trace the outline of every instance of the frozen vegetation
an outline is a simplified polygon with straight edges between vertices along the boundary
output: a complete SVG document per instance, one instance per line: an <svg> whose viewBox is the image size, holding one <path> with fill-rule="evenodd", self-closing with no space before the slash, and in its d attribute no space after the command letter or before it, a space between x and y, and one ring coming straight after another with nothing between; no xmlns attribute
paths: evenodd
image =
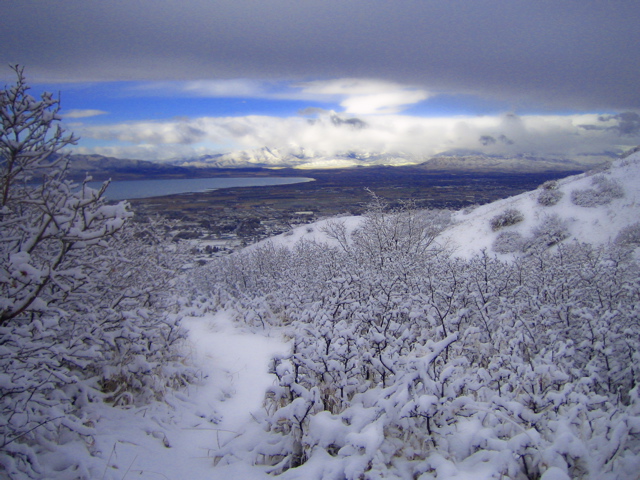
<svg viewBox="0 0 640 480"><path fill-rule="evenodd" d="M0 322L0 476L12 479L351 479L634 479L640 469L640 394L638 390L640 351L640 273L637 262L640 239L640 152L617 161L607 170L564 179L531 192L466 211L420 211L408 206L392 211L373 193L367 215L331 219L302 227L197 268L178 246L164 237L171 227L161 222L135 226L127 204L105 205L102 192L66 181L64 157L52 164L48 156L75 140L56 128L58 102L49 96L31 98L18 68L18 84L0 93L2 112Z"/></svg>

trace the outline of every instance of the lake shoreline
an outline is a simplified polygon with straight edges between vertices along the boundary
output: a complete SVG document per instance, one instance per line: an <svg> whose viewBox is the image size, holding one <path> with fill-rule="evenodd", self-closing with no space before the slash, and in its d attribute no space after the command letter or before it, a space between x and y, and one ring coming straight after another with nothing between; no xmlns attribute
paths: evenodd
<svg viewBox="0 0 640 480"><path fill-rule="evenodd" d="M288 185L311 182L316 179L308 177L281 177L277 176L261 177L227 177L184 179L157 179L135 180L123 180L111 182L104 195L108 201L130 200L212 192L218 190L230 188L249 188ZM88 182L89 187L99 189L103 182Z"/></svg>

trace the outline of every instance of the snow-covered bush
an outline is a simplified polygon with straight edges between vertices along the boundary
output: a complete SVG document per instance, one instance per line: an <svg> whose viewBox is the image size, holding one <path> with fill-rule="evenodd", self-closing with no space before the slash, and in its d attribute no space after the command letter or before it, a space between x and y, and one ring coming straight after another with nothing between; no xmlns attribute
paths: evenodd
<svg viewBox="0 0 640 480"><path fill-rule="evenodd" d="M620 231L616 237L614 243L618 245L636 247L640 246L640 221L635 223L627 226L620 230Z"/></svg>
<svg viewBox="0 0 640 480"><path fill-rule="evenodd" d="M505 231L500 233L493 242L492 248L495 252L503 254L521 252L524 244L524 237L518 232Z"/></svg>
<svg viewBox="0 0 640 480"><path fill-rule="evenodd" d="M558 181L556 180L548 180L543 183L543 184L539 186L540 189L545 190L557 190L558 188Z"/></svg>
<svg viewBox="0 0 640 480"><path fill-rule="evenodd" d="M500 214L493 217L490 221L490 225L493 231L499 230L505 227L511 226L521 222L524 220L524 215L518 210L514 208L509 208Z"/></svg>
<svg viewBox="0 0 640 480"><path fill-rule="evenodd" d="M470 214L472 212L480 206L479 204L472 204L467 206L462 209L462 213L466 215Z"/></svg>
<svg viewBox="0 0 640 480"><path fill-rule="evenodd" d="M562 198L564 194L562 191L554 189L544 189L538 194L537 201L540 205L545 206L552 206L557 204Z"/></svg>
<svg viewBox="0 0 640 480"><path fill-rule="evenodd" d="M352 246L355 254L382 267L392 259L418 257L434 247L433 243L435 239L450 222L450 212L443 210L416 210L411 204L403 205L399 210L391 211L385 201L371 192L371 200L363 222L352 234Z"/></svg>
<svg viewBox="0 0 640 480"><path fill-rule="evenodd" d="M532 231L532 236L523 244L523 250L529 252L536 249L546 249L559 243L569 237L569 231L567 221L555 214L545 216L545 217Z"/></svg>
<svg viewBox="0 0 640 480"><path fill-rule="evenodd" d="M616 181L610 179L603 175L599 175L592 178L592 183L595 188L579 190L575 190L571 192L571 200L575 205L583 207L594 207L608 204L613 200L624 196L624 191L621 185Z"/></svg>

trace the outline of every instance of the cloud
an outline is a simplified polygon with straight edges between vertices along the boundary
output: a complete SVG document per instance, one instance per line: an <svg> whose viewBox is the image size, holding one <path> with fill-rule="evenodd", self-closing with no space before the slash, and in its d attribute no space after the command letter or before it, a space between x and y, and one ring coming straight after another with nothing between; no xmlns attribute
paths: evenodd
<svg viewBox="0 0 640 480"><path fill-rule="evenodd" d="M85 118L92 117L100 115L108 114L108 112L102 110L90 109L74 109L67 112L64 112L61 116L64 118L72 118L70 119Z"/></svg>
<svg viewBox="0 0 640 480"><path fill-rule="evenodd" d="M469 149L497 155L525 155L572 157L583 155L597 155L610 151L613 144L624 150L640 143L640 132L629 133L622 142L618 131L614 129L585 129L584 125L600 126L603 122L598 114L570 115L514 115L421 118L404 115L372 115L360 117L344 117L330 112L310 119L301 117L280 118L264 116L226 117L207 117L159 122L135 122L104 126L85 126L78 132L83 139L90 141L97 139L111 143L111 155L119 148L128 158L168 159L172 156L190 156L198 153L217 153L265 147L287 150L303 148L307 151L329 156L342 152L402 152L426 157L453 149Z"/></svg>
<svg viewBox="0 0 640 480"><path fill-rule="evenodd" d="M490 135L480 135L479 141L483 146L487 146L494 145L499 142L508 145L513 145L515 142L510 139L503 134L501 134L496 138Z"/></svg>
<svg viewBox="0 0 640 480"><path fill-rule="evenodd" d="M408 106L427 99L431 96L426 90L394 83L375 80L357 79L335 79L324 81L315 81L298 84L306 95L315 96L319 99L323 97L337 99L348 114L383 114L398 113Z"/></svg>
<svg viewBox="0 0 640 480"><path fill-rule="evenodd" d="M634 112L624 112L616 115L608 115L599 117L599 120L606 123L613 123L615 124L606 128L616 131L620 136L634 136L640 134L640 115Z"/></svg>
<svg viewBox="0 0 640 480"><path fill-rule="evenodd" d="M134 89L137 94L159 94L167 96L191 96L207 98L243 98L281 100L292 100L327 103L336 103L343 107L345 114L383 114L398 113L409 106L427 99L432 95L423 89L392 82L367 79L347 78L305 82L264 81L245 79L203 80L184 82L148 82L137 85Z"/></svg>
<svg viewBox="0 0 640 480"><path fill-rule="evenodd" d="M179 145L164 145L161 149L155 144L139 144L135 145L121 145L90 147L80 146L73 148L74 153L83 154L93 154L124 159L146 160L161 163L170 161L176 158L190 157L194 155L209 153L207 150L196 149L191 146Z"/></svg>
<svg viewBox="0 0 640 480"><path fill-rule="evenodd" d="M367 127L367 123L361 119L353 117L349 118L344 118L336 114L331 114L330 117L332 123L336 126L346 126L350 127L354 129L361 129Z"/></svg>
<svg viewBox="0 0 640 480"><path fill-rule="evenodd" d="M196 143L211 135L212 131L207 131L202 123L197 121L171 121L169 122L144 122L128 123L106 126L87 127L79 129L83 135L89 138L112 141L116 140L136 144L153 144L157 145L176 144L188 145Z"/></svg>
<svg viewBox="0 0 640 480"><path fill-rule="evenodd" d="M271 82L242 78L234 79L197 80L191 81L171 82L167 81L157 82L144 82L132 88L138 94L149 94L169 96L183 95L190 96L208 98L227 98L231 97L254 98L271 98L275 96L273 91L275 87Z"/></svg>

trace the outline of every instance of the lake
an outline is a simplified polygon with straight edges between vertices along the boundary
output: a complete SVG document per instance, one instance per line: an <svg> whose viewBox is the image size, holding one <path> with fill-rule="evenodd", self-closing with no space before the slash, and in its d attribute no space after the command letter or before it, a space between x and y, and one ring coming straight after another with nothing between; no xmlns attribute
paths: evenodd
<svg viewBox="0 0 640 480"><path fill-rule="evenodd" d="M146 180L116 181L111 182L104 195L106 199L114 201L164 196L178 194L202 192L225 188L244 187L251 187L284 185L314 181L314 179L305 177L244 177L240 178L215 178ZM88 182L91 188L100 188L102 182Z"/></svg>

